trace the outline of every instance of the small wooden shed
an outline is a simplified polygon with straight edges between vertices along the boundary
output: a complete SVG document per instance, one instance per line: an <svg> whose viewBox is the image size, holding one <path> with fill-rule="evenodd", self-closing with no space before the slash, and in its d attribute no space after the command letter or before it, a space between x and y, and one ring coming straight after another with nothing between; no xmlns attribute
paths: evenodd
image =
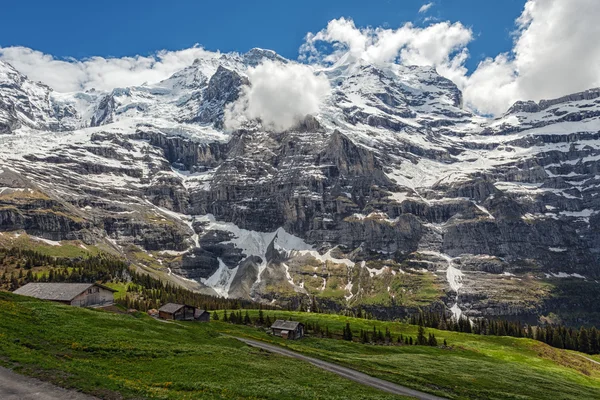
<svg viewBox="0 0 600 400"><path fill-rule="evenodd" d="M281 337L285 339L289 339L293 340L302 338L304 334L304 324L297 321L276 320L271 327L273 335Z"/></svg>
<svg viewBox="0 0 600 400"><path fill-rule="evenodd" d="M199 309L193 306L182 304L171 303L167 303L161 307L158 311L159 318L167 320L180 320L193 321L208 322L210 319L210 313L204 310Z"/></svg>

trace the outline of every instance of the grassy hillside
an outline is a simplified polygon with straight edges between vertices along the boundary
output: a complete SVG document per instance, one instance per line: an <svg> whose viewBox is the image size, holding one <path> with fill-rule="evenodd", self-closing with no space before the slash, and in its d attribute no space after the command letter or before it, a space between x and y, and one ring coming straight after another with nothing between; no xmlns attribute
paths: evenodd
<svg viewBox="0 0 600 400"><path fill-rule="evenodd" d="M396 397L360 385L323 371L303 362L274 355L249 347L234 339L221 336L216 328L219 324L181 324L158 322L142 314L133 316L70 307L0 292L0 365L11 367L19 372L45 379L61 386L77 388L103 398L116 399L119 393L126 398L189 399L207 398L224 399L260 398L265 399L391 399Z"/></svg>
<svg viewBox="0 0 600 400"><path fill-rule="evenodd" d="M555 349L533 340L473 335L429 329L441 342L446 338L451 348L370 345L333 339L307 337L301 341L287 342L269 336L261 329L221 322L201 323L167 323L154 320L142 314L120 315L59 305L0 292L0 364L27 374L50 380L62 386L77 388L104 398L118 398L117 392L128 398L185 399L210 398L236 399L247 398L276 399L385 399L398 398L357 384L302 362L274 355L248 347L227 335L246 336L277 343L309 355L343 364L387 380L454 399L600 399L600 366L585 359L578 353ZM348 321L357 337L360 330L389 329L396 338L400 333L416 337L417 327L405 324L349 318L335 315L268 311L267 315L315 323L337 335ZM254 319L258 312L250 310L250 314Z"/></svg>
<svg viewBox="0 0 600 400"><path fill-rule="evenodd" d="M224 330L236 335L243 335L277 343L306 354L342 364L389 381L450 398L475 399L600 399L600 365L588 361L582 354L553 348L540 342L521 338L486 336L428 329L427 333L434 333L439 343L446 339L451 349L420 346L395 346L369 345L332 339L306 338L300 341L284 341L259 331L242 326L220 323ZM357 339L361 330L389 329L394 338L401 334L417 338L417 326L400 323L364 320L334 315L291 312L265 312L271 317L297 320L313 324L317 322L321 328L328 327L330 332L340 335L344 326L348 321ZM249 309L250 316L256 319L258 311Z"/></svg>

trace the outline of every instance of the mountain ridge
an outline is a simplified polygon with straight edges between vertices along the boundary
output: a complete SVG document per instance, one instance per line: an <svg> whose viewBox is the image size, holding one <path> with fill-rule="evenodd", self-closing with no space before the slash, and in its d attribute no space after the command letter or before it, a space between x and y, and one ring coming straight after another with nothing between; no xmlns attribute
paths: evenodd
<svg viewBox="0 0 600 400"><path fill-rule="evenodd" d="M255 48L246 54L218 54L207 56L159 83L102 92L58 94L13 72L9 81L0 72L0 144L0 232L23 232L53 241L78 240L91 244L103 241L143 270L208 293L288 304L311 303L314 298L330 309L366 307L379 316L398 317L424 307L469 315L535 318L556 314L570 323L597 321L598 315L583 306L580 315L569 316L564 309L578 298L564 291L565 282L577 281L584 292L594 293L600 273L600 174L600 101L598 88L541 102L517 102L503 115L491 121L463 109L461 90L430 68L341 64L314 70L328 78L332 91L318 113L302 120L296 127L283 132L263 128L258 120L234 132L223 129L224 110L239 98L242 88L250 83L246 71L264 61L290 63L273 52Z"/></svg>

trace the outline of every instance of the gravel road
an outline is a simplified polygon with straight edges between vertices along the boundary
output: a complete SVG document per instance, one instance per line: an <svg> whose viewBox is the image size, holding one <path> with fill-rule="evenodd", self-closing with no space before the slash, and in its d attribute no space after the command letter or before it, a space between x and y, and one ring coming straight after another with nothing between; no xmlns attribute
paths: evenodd
<svg viewBox="0 0 600 400"><path fill-rule="evenodd" d="M98 400L97 398L83 394L77 391L64 389L31 377L20 375L8 369L0 367L0 399L5 400Z"/></svg>
<svg viewBox="0 0 600 400"><path fill-rule="evenodd" d="M445 400L444 398L415 390L373 377L349 368L303 355L299 353L285 349L281 347L249 339L235 337L239 340L251 346L275 353L305 361L325 370L335 373L346 378L390 393L417 398L423 400Z"/></svg>

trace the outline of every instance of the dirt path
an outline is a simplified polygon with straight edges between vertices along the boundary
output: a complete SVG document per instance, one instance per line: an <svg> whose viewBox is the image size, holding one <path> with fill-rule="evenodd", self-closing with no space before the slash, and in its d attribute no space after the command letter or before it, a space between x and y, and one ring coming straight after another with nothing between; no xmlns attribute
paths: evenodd
<svg viewBox="0 0 600 400"><path fill-rule="evenodd" d="M335 364L306 356L296 352L277 346L254 340L235 337L239 340L251 346L263 349L271 352L298 359L308 362L318 367L346 378L390 393L417 398L424 400L443 400L444 398L418 391L367 375L358 371Z"/></svg>
<svg viewBox="0 0 600 400"><path fill-rule="evenodd" d="M600 365L600 362L597 361L588 357L584 356L580 354L581 357L595 364L596 364Z"/></svg>
<svg viewBox="0 0 600 400"><path fill-rule="evenodd" d="M31 377L20 375L8 369L0 367L0 399L5 400L98 400L97 398L83 394L77 391L64 389Z"/></svg>

